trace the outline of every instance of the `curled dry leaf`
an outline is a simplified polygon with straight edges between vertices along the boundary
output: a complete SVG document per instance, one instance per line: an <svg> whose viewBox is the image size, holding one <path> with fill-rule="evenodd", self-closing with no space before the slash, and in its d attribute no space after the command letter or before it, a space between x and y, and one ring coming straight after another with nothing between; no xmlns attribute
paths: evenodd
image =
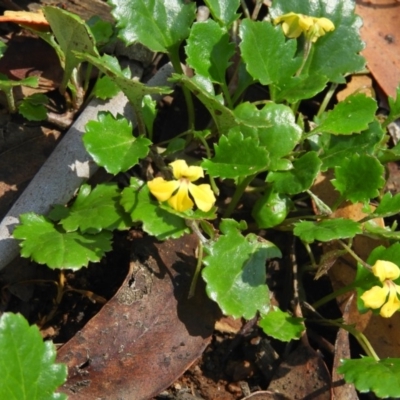
<svg viewBox="0 0 400 400"><path fill-rule="evenodd" d="M122 399L148 399L157 394L174 382L202 353L209 342L217 315L214 303L205 296L205 290L200 284L193 299L187 300L190 283L196 262L194 254L197 243L196 237L187 235L177 240L169 240L161 243L150 237L134 239L129 273L118 292L87 325L59 350L57 361L66 363L69 369L68 380L60 390L68 394L70 400L104 398L111 400Z"/></svg>
<svg viewBox="0 0 400 400"><path fill-rule="evenodd" d="M31 28L40 31L50 31L50 26L43 13L40 9L38 12L20 11L5 11L3 16L0 16L0 22L12 22L21 25L21 26Z"/></svg>

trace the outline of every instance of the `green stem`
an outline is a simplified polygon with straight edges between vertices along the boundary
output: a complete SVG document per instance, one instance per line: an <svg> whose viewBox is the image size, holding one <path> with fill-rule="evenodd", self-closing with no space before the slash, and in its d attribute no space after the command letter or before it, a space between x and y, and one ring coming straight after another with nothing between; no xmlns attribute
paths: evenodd
<svg viewBox="0 0 400 400"><path fill-rule="evenodd" d="M229 91L227 86L224 81L224 83L221 84L221 88L224 95L225 100L228 107L228 108L232 110L233 109L233 105L232 98Z"/></svg>
<svg viewBox="0 0 400 400"><path fill-rule="evenodd" d="M226 209L224 215L223 213L223 218L229 218L232 213L234 210L247 187L254 178L256 175L254 174L249 176L248 176L243 179L242 182L237 185L234 195L232 197L231 201Z"/></svg>
<svg viewBox="0 0 400 400"><path fill-rule="evenodd" d="M198 135L198 139L200 140L204 147L207 154L207 158L210 159L212 158L211 151L207 142L204 137L203 137L200 135ZM217 186L213 177L211 176L209 176L210 184L213 191L216 196L218 197L220 192L218 187Z"/></svg>
<svg viewBox="0 0 400 400"><path fill-rule="evenodd" d="M256 3L251 17L253 21L257 20L258 16L258 15L263 4L263 0L256 0Z"/></svg>
<svg viewBox="0 0 400 400"><path fill-rule="evenodd" d="M189 90L182 84L182 88L186 103L188 115L188 130L194 130L194 123L195 117L194 106L192 96ZM175 46L170 48L168 54L170 58L172 64L175 70L179 74L184 75L180 60L179 53L179 46Z"/></svg>
<svg viewBox="0 0 400 400"><path fill-rule="evenodd" d="M196 267L191 283L188 296L188 299L192 298L195 294L195 292L197 285L198 279L201 271L203 256L203 245L201 241L202 240L199 240L199 244L197 250L197 262Z"/></svg>
<svg viewBox="0 0 400 400"><path fill-rule="evenodd" d="M241 4L243 12L243 13L245 16L245 17L250 19L251 17L250 13L245 0L241 0Z"/></svg>
<svg viewBox="0 0 400 400"><path fill-rule="evenodd" d="M338 240L339 244L358 262L371 272L372 267L369 265L363 260L345 243L341 240Z"/></svg>
<svg viewBox="0 0 400 400"><path fill-rule="evenodd" d="M353 283L337 290L325 296L312 304L312 308L316 309L339 296L347 293L356 288L357 286L355 282L353 282Z"/></svg>
<svg viewBox="0 0 400 400"><path fill-rule="evenodd" d="M16 111L15 101L13 93L13 89L11 86L10 88L4 89L3 89L6 95L6 97L8 108L11 113L15 113Z"/></svg>
<svg viewBox="0 0 400 400"><path fill-rule="evenodd" d="M299 69L296 73L295 75L296 77L300 76L301 73L306 63L311 51L312 46L312 42L310 39L306 38L304 46L304 51L302 63Z"/></svg>
<svg viewBox="0 0 400 400"><path fill-rule="evenodd" d="M321 104L317 113L317 117L320 117L321 115L325 110L328 104L332 97L338 86L338 84L336 83L332 83Z"/></svg>

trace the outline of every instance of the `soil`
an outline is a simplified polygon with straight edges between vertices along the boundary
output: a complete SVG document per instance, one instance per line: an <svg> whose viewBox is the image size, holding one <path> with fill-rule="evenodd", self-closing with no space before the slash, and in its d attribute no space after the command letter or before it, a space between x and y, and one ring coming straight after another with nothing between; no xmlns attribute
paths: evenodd
<svg viewBox="0 0 400 400"><path fill-rule="evenodd" d="M139 368L151 368L144 379L141 370L125 368L125 375L133 382L139 377L153 395L146 397L125 397L139 399L212 400L267 399L293 399L298 398L329 399L332 394L331 372L337 353L337 330L325 328L315 323L307 325L309 338L287 345L266 336L257 324L257 318L250 321L237 320L221 316L214 303L204 297L204 286L200 283L194 301L187 300L187 292L194 266L194 248L189 238L166 247L157 241L153 241L138 229L114 234L113 249L101 262L75 272L52 270L21 258L14 260L0 275L1 299L0 312L21 312L31 324L37 324L44 339L53 341L62 353L63 345L70 346L87 332L104 317L117 300L127 306L126 300L121 300L121 293L129 286L142 284L140 291L136 285L133 293L140 293L127 305L134 307L144 307L143 299L152 304L150 299L162 294L156 308L149 308L146 315L168 315L164 328L157 332L153 323L150 340L154 343L144 342ZM17 115L10 115L4 107L0 112L0 218L4 215L23 190L61 138L64 131L52 123L29 123ZM296 273L294 265L301 265L307 261L306 250L289 235L277 231L269 234L260 232L265 238L273 240L286 256L267 265L269 287L274 294L272 301L285 309L291 306L293 289L282 284L289 281L286 277ZM186 124L181 112L185 107L180 90L160 103L160 112L154 128L159 141L164 141L185 130ZM331 281L326 275L316 282L310 274L301 277L310 304L332 290ZM146 360L146 352L157 355L157 348L163 348L163 341L172 343L176 334L182 339L176 347L186 347L186 352L170 361L162 349L158 355L164 359L148 366ZM65 103L57 93L58 76L47 77L53 87L44 90L51 95L53 112L62 115L65 110ZM282 373L282 367L286 371L297 371L291 382L282 383L292 388L292 396L277 395L280 382L287 373ZM331 301L319 311L326 317L339 319L343 315L335 301ZM390 164L389 190L398 193L400 174L397 164ZM81 373L94 374L95 357L92 353L78 363ZM208 114L200 104L196 104L198 129L203 129L208 123ZM109 377L111 388L104 398L113 399L112 382L120 382L121 370L114 370ZM145 266L143 276L131 269L139 262ZM357 356L360 350L354 342L346 348ZM151 392L151 384L156 388L159 382L168 382L156 393ZM121 186L126 185L126 176L122 175L115 178ZM10 38L12 33L9 28L1 30L2 37ZM192 354L178 365L172 362L184 359L189 346ZM68 392L72 399L79 399L79 390ZM176 315L176 320L166 312L166 304ZM50 57L48 49L41 53L41 58ZM100 181L105 178L101 171L94 180ZM354 392L343 399L357 398ZM307 382L317 388L314 392L307 386ZM73 356L78 358L82 355L77 349ZM170 265L164 260L172 254ZM311 209L311 204L303 204L304 209ZM304 111L312 113L312 104ZM139 334L135 340L139 340L145 334ZM250 95L258 98L258 91ZM156 260L156 267L148 260ZM310 316L317 317L311 309ZM371 394L362 398L374 398ZM316 253L325 251L317 248ZM71 389L72 383L65 387Z"/></svg>

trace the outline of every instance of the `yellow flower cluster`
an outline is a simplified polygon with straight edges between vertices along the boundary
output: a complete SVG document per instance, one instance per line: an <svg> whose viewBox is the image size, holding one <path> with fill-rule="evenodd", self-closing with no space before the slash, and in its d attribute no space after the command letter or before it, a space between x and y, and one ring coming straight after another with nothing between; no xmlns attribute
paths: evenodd
<svg viewBox="0 0 400 400"><path fill-rule="evenodd" d="M328 19L324 17L320 18L308 16L302 14L298 14L291 12L273 19L274 25L282 23L282 28L285 35L290 38L298 38L303 32L307 38L313 42L316 42L319 37L324 36L326 32L333 31L335 28L334 24Z"/></svg>
<svg viewBox="0 0 400 400"><path fill-rule="evenodd" d="M193 182L204 176L204 172L202 168L197 166L188 166L185 160L177 160L169 164L172 168L173 176L177 180L167 181L160 177L158 177L148 182L148 186L151 193L161 202L167 201L172 208L180 212L184 212L192 208L194 204L192 200L189 196L189 192L197 207L204 212L210 211L216 200L213 192L209 184L194 185Z"/></svg>
<svg viewBox="0 0 400 400"><path fill-rule="evenodd" d="M397 265L389 261L378 260L372 268L372 273L379 278L383 285L383 287L377 286L372 287L371 289L367 291L360 297L363 301L365 306L372 309L376 309L381 308L380 315L385 318L390 318L394 313L400 309L400 301L398 297L400 294L400 286L394 283L393 281L400 277L400 270Z"/></svg>

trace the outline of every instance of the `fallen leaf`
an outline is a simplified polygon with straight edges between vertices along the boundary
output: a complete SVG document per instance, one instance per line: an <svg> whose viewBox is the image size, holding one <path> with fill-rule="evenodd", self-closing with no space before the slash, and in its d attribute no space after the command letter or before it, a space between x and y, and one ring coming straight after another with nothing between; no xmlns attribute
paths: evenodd
<svg viewBox="0 0 400 400"><path fill-rule="evenodd" d="M201 354L210 340L216 317L216 305L206 297L204 288L200 283L193 298L187 299L190 283L196 263L194 253L197 243L197 237L187 235L177 240L169 240L161 243L150 237L134 239L132 246L132 258L130 272L119 290L115 295L87 325L59 350L57 361L66 363L69 370L68 380L60 390L68 394L70 400L104 398L108 400L127 399L144 400L156 395L175 381Z"/></svg>
<svg viewBox="0 0 400 400"><path fill-rule="evenodd" d="M40 9L39 11L35 12L25 11L5 11L3 16L0 16L0 22L10 22L18 24L22 26L34 29L40 31L50 31L50 26L43 13Z"/></svg>

